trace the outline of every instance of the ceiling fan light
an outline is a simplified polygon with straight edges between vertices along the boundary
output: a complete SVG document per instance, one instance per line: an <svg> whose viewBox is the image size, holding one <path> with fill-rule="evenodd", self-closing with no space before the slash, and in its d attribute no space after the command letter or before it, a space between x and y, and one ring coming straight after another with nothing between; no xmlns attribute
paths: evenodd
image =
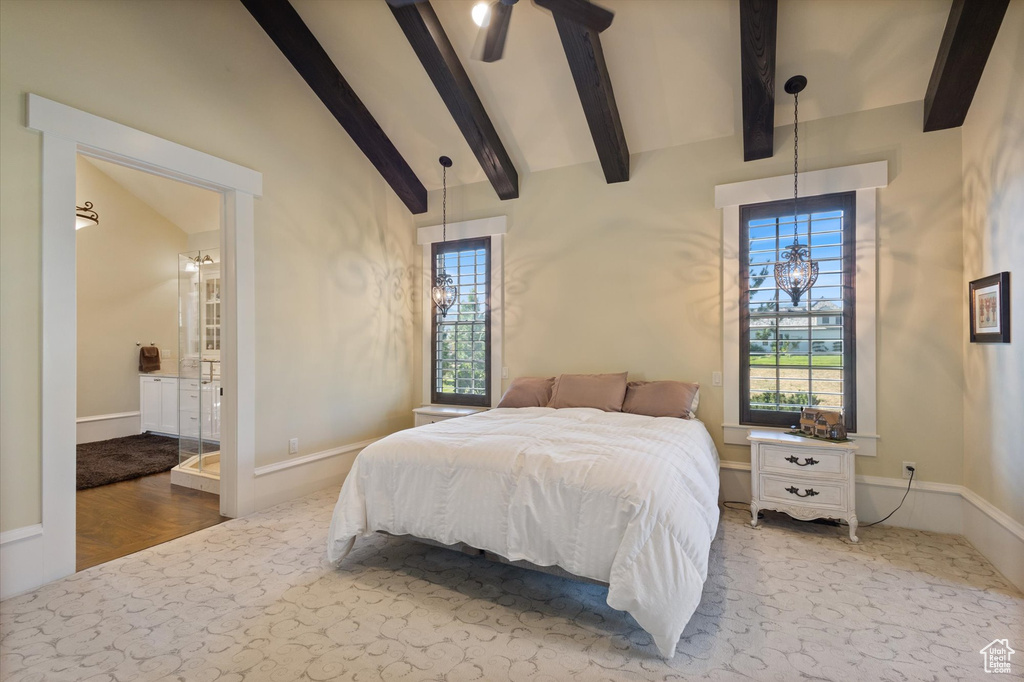
<svg viewBox="0 0 1024 682"><path fill-rule="evenodd" d="M489 3L482 0L474 5L471 11L472 18L475 24L480 27L485 27L489 22L491 12Z"/></svg>

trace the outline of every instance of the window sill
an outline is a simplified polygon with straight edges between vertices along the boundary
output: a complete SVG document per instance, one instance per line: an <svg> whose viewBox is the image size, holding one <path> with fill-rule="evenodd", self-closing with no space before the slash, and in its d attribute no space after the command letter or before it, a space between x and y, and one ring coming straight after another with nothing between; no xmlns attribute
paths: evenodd
<svg viewBox="0 0 1024 682"><path fill-rule="evenodd" d="M788 428L744 425L723 423L724 440L725 444L749 446L748 435L751 430L765 431L775 433L783 433L792 430ZM873 457L877 455L877 443L880 438L878 434L852 433L848 437L858 445L857 455Z"/></svg>

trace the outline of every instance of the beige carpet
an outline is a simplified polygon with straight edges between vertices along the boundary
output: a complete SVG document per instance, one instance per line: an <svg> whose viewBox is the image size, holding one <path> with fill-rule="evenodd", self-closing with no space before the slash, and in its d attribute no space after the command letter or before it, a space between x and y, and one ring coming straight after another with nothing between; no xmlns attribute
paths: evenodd
<svg viewBox="0 0 1024 682"><path fill-rule="evenodd" d="M650 639L629 616L606 607L603 588L500 565L399 539L362 539L339 570L324 563L325 535L336 492L325 491L247 518L228 522L86 571L0 604L0 676L5 680L157 680L275 682L294 680L727 680L985 680L979 650L996 637L1024 652L1024 596L1009 586L975 550L959 537L880 527L861 529L861 545L848 545L839 529L794 522L771 512L761 529L750 529L744 513L727 511L712 550L711 573L701 604L670 662L660 659ZM1024 654L1018 654L1012 672L1024 671Z"/></svg>

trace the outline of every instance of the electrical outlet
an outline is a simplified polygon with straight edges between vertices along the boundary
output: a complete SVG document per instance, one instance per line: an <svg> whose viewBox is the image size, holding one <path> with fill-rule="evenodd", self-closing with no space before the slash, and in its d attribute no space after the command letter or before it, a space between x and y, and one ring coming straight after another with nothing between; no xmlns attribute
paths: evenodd
<svg viewBox="0 0 1024 682"><path fill-rule="evenodd" d="M163 359L168 359L170 356L170 351L167 349L160 349L160 358Z"/></svg>
<svg viewBox="0 0 1024 682"><path fill-rule="evenodd" d="M504 379L508 379L509 375L508 367L502 367L501 376Z"/></svg>
<svg viewBox="0 0 1024 682"><path fill-rule="evenodd" d="M289 454L297 454L299 449L298 438L290 438L288 445L289 449Z"/></svg>
<svg viewBox="0 0 1024 682"><path fill-rule="evenodd" d="M720 387L723 384L722 373L717 371L712 373L712 385Z"/></svg>
<svg viewBox="0 0 1024 682"><path fill-rule="evenodd" d="M904 461L902 464L902 479L911 479L911 473L910 469L913 468L916 476L916 463L912 462Z"/></svg>

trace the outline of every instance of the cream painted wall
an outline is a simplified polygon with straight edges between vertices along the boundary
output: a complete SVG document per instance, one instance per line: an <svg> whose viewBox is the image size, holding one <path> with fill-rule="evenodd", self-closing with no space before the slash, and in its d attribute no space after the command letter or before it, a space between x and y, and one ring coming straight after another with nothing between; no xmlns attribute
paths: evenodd
<svg viewBox="0 0 1024 682"><path fill-rule="evenodd" d="M411 424L413 324L412 275L415 243L410 215L336 121L238 2L101 2L4 0L0 5L0 313L0 403L0 531L40 522L40 136L24 127L24 95L30 91L263 172L264 196L256 202L256 466L287 459L287 438L300 438L300 455L380 435ZM82 35L103 36L82 50Z"/></svg>
<svg viewBox="0 0 1024 682"><path fill-rule="evenodd" d="M724 460L748 460L749 448L722 445L723 389L711 387L711 372L722 368L721 313L721 214L713 207L714 185L791 173L792 126L776 129L776 157L744 164L740 136L633 155L631 181L608 186L597 163L535 173L523 178L520 200L500 202L486 183L449 189L449 219L454 221L507 213L510 222L505 243L505 360L510 376L629 370L637 378L698 380L702 385L701 419L708 425ZM801 167L805 171L886 159L892 184L878 193L879 251L878 421L881 438L877 458L858 457L859 472L899 478L903 459L917 461L920 479L959 484L962 476L961 221L961 143L959 130L922 134L922 106L919 102L809 122L801 127ZM441 222L433 193L430 214L416 217L418 226Z"/></svg>
<svg viewBox="0 0 1024 682"><path fill-rule="evenodd" d="M961 290L965 382L964 403L964 484L1020 523L1024 523L1024 484L1020 473L1024 470L1024 274L1024 83L1024 0L1014 0L1010 4L963 129L963 223L964 279ZM971 280L1004 271L1011 271L1011 344L969 344L966 288Z"/></svg>
<svg viewBox="0 0 1024 682"><path fill-rule="evenodd" d="M199 233L187 234L187 251L193 251L219 249L221 246L220 237L221 239L221 230L214 230Z"/></svg>
<svg viewBox="0 0 1024 682"><path fill-rule="evenodd" d="M162 360L162 368L174 368L177 351L177 287L178 253L186 250L187 234L80 156L76 165L76 192L78 205L90 200L100 215L101 224L76 231L77 325L77 416L82 417L139 410L138 352L137 342L146 345L154 341L162 349L170 351L171 357Z"/></svg>

